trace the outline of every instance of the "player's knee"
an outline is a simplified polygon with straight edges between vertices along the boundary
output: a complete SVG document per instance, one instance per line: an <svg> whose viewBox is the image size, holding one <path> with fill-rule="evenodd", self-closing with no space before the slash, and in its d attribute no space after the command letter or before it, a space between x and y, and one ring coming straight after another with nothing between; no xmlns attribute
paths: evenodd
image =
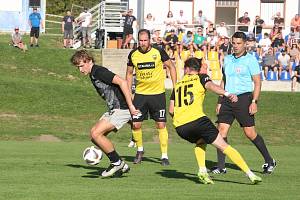
<svg viewBox="0 0 300 200"><path fill-rule="evenodd" d="M157 123L156 126L157 129L164 129L166 127L165 123Z"/></svg>
<svg viewBox="0 0 300 200"><path fill-rule="evenodd" d="M94 140L98 137L104 135L102 133L98 131L94 128L92 128L90 132L90 138Z"/></svg>
<svg viewBox="0 0 300 200"><path fill-rule="evenodd" d="M134 124L132 126L133 130L136 130L141 129L141 124L132 123Z"/></svg>

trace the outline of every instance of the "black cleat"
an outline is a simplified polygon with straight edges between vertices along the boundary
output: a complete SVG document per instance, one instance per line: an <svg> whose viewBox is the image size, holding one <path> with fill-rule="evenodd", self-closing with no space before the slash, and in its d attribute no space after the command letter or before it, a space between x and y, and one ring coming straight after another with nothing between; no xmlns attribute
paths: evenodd
<svg viewBox="0 0 300 200"><path fill-rule="evenodd" d="M142 162L143 154L144 156L144 151L137 151L136 156L134 159L134 162L132 163L136 164L140 164Z"/></svg>
<svg viewBox="0 0 300 200"><path fill-rule="evenodd" d="M216 174L226 174L227 173L227 169L225 168L222 169L217 166L215 166L211 168L210 171L211 173Z"/></svg>
<svg viewBox="0 0 300 200"><path fill-rule="evenodd" d="M162 160L161 158L161 164L162 166L166 166L170 165L170 163L168 159L167 158L163 158Z"/></svg>
<svg viewBox="0 0 300 200"><path fill-rule="evenodd" d="M272 174L274 170L277 165L276 161L275 161L273 158L272 163L266 163L262 165L263 170L263 174Z"/></svg>

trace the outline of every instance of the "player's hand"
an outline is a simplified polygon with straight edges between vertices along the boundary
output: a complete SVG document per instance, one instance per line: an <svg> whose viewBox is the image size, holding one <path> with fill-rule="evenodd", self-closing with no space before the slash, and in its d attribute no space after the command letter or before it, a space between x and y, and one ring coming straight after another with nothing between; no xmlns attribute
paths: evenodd
<svg viewBox="0 0 300 200"><path fill-rule="evenodd" d="M140 111L136 109L134 105L130 105L132 106L129 106L129 110L132 116L133 115L137 115L141 112Z"/></svg>
<svg viewBox="0 0 300 200"><path fill-rule="evenodd" d="M257 113L257 104L255 103L251 103L249 107L249 114L251 115L255 115L253 114Z"/></svg>
<svg viewBox="0 0 300 200"><path fill-rule="evenodd" d="M237 95L233 94L229 94L227 98L230 98L228 99L232 101L231 102L235 103L236 101L237 103L238 99Z"/></svg>
<svg viewBox="0 0 300 200"><path fill-rule="evenodd" d="M221 107L221 104L217 104L216 109L216 114L220 114L219 113Z"/></svg>

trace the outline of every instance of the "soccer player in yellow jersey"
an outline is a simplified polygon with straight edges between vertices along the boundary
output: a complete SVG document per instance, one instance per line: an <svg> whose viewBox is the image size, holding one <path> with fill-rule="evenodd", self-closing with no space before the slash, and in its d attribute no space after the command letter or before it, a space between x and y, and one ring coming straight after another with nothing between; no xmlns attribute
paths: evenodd
<svg viewBox="0 0 300 200"><path fill-rule="evenodd" d="M212 184L214 183L209 176L205 164L205 156L206 144L211 144L222 151L225 154L247 175L252 183L255 184L262 181L260 177L257 176L251 171L239 152L226 143L220 134L218 130L207 116L203 113L203 103L205 96L206 89L218 94L223 95L231 101L236 103L238 100L237 96L233 94L230 94L220 87L212 82L208 75L204 74L199 74L201 59L191 58L185 61L184 72L185 74L182 80L177 83L172 93L169 110L170 113L173 117L173 123L178 134L182 138L192 143L196 143L195 150L195 154L199 169L198 176L201 183L208 184Z"/></svg>
<svg viewBox="0 0 300 200"><path fill-rule="evenodd" d="M137 109L138 109L142 112L138 115L133 116L133 136L138 148L134 163L141 163L144 151L142 140L142 132L141 128L143 120L147 120L149 112L151 118L156 122L156 127L158 131L159 135L161 151L161 164L164 166L169 165L169 161L167 153L168 143L168 132L166 128L166 109L165 86L165 81L166 75L163 66L165 65L169 70L173 85L174 86L176 82L176 70L167 53L162 49L150 46L150 32L145 29L141 29L138 34L139 47L131 51L128 57L126 79L131 89L132 81L133 71L135 71L136 77L136 85L133 103Z"/></svg>

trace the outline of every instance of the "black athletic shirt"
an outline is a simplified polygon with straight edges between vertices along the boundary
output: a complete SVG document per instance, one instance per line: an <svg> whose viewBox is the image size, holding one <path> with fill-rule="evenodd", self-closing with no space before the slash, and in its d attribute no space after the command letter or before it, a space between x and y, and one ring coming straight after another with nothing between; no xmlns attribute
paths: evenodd
<svg viewBox="0 0 300 200"><path fill-rule="evenodd" d="M116 74L110 71L106 68L101 66L94 65L91 70L90 77L91 81L99 95L105 100L110 111L114 109L128 109L128 105L127 104L124 96L119 86L112 83L113 78Z"/></svg>

